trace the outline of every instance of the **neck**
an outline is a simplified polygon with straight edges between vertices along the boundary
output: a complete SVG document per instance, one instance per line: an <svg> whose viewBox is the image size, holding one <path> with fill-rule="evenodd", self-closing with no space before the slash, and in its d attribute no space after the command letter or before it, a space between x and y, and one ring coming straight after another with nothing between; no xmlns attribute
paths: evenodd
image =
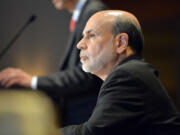
<svg viewBox="0 0 180 135"><path fill-rule="evenodd" d="M94 74L100 78L104 81L106 80L106 79L112 71L116 68L119 63L121 63L121 60L122 62L125 58L125 57L121 55L122 56L119 56L116 60L109 63L102 69L97 72L93 73Z"/></svg>

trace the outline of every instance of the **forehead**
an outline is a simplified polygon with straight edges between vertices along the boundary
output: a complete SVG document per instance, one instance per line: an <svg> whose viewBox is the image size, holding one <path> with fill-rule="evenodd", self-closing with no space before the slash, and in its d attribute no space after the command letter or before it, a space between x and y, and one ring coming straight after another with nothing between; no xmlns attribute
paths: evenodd
<svg viewBox="0 0 180 135"><path fill-rule="evenodd" d="M112 21L102 16L94 16L90 18L87 23L85 27L83 32L84 34L88 32L88 33L91 32L103 33L104 32L110 32L112 28Z"/></svg>

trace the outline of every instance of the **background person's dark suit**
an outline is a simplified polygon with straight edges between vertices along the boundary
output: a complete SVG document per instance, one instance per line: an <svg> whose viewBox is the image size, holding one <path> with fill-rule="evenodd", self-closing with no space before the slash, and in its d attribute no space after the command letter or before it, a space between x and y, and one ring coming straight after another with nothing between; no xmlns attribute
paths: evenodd
<svg viewBox="0 0 180 135"><path fill-rule="evenodd" d="M63 125L76 124L82 123L83 122L87 120L90 116L95 105L97 98L97 94L99 90L102 83L100 79L93 75L88 74L83 71L82 70L80 66L79 50L76 47L77 44L82 37L82 32L86 23L90 16L94 14L95 12L106 9L105 5L100 1L98 0L88 0L84 7L83 8L79 18L78 22L76 22L76 26L74 32L71 33L69 39L66 49L64 53L64 56L60 65L60 71L56 73L38 78L38 89L40 89L48 93L54 97L54 94L59 101L59 96L63 96L60 98L61 110L62 115Z"/></svg>
<svg viewBox="0 0 180 135"><path fill-rule="evenodd" d="M180 135L180 120L175 107L172 102L169 98L165 90L157 77L157 70L151 65L143 61L142 57L135 56L131 56L124 61L110 74L102 85L98 98L97 104L90 119L85 123L81 125L73 126L66 127L62 129L65 135L128 135Z"/></svg>

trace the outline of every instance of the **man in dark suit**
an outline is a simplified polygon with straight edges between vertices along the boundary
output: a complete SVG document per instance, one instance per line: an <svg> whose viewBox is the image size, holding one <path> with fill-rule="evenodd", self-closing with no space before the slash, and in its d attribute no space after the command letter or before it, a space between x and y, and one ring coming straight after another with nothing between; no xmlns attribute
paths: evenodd
<svg viewBox="0 0 180 135"><path fill-rule="evenodd" d="M100 0L52 0L53 4L55 5L56 9L60 10L64 8L69 10L69 12L73 13L71 22L70 31L71 31L66 49L60 65L60 71L46 76L38 77L34 77L30 75L19 69L10 68L3 70L0 74L0 84L5 87L10 87L15 85L19 85L24 87L29 88L39 89L47 93L54 99L55 99L57 103L60 102L62 118L62 125L77 124L81 123L87 120L91 114L92 110L93 109L97 99L97 94L100 87L102 83L102 80L93 75L85 73L80 66L79 51L75 46L82 37L82 31L89 17L96 12L107 8Z"/></svg>
<svg viewBox="0 0 180 135"><path fill-rule="evenodd" d="M98 12L90 18L85 27L82 40L78 43L77 47L81 50L80 55L83 70L94 74L103 80L104 82L101 87L98 97L97 103L91 116L88 121L80 125L73 125L62 128L64 135L142 135L180 135L180 118L176 109L158 78L157 70L151 65L144 61L141 55L143 47L143 37L140 25L136 17L132 14L128 12L115 10L108 10L106 11Z"/></svg>

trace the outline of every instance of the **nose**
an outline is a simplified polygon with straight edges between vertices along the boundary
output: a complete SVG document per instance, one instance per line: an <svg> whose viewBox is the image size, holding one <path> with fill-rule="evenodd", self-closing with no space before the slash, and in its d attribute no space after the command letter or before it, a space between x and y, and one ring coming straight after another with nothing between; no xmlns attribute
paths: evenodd
<svg viewBox="0 0 180 135"><path fill-rule="evenodd" d="M83 39L82 39L78 42L77 47L78 49L83 50L87 48L87 46Z"/></svg>

